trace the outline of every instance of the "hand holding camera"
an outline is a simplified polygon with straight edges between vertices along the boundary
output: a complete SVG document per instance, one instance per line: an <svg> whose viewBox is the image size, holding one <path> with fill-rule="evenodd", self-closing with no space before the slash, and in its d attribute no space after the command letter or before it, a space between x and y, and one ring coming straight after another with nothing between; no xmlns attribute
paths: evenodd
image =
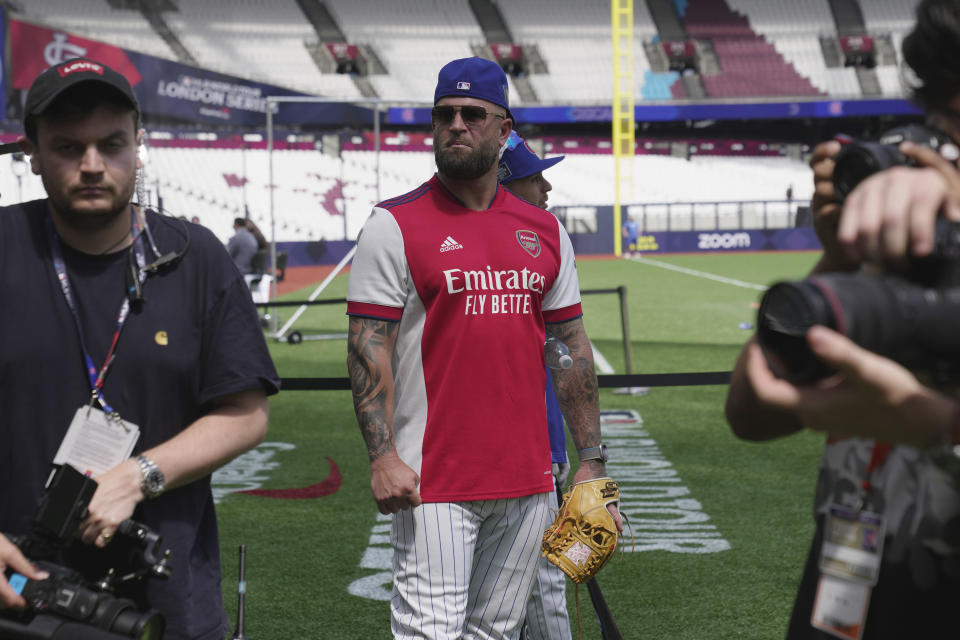
<svg viewBox="0 0 960 640"><path fill-rule="evenodd" d="M64 464L53 475L34 513L29 533L22 536L0 537L0 558L6 581L0 581L0 592L5 594L4 602L23 608L22 612L0 612L0 637L13 639L73 637L80 632L84 638L112 639L121 636L149 640L160 640L165 624L163 616L155 610L140 612L134 602L112 594L120 585L147 577L166 579L170 573L170 551L163 551L161 538L147 527L131 520L124 520L116 529L117 536L125 540L132 561L119 568L113 566L103 575L91 580L71 568L57 564L60 552L78 535L80 525L87 520L89 504L98 483Z"/></svg>
<svg viewBox="0 0 960 640"><path fill-rule="evenodd" d="M96 476L97 489L90 501L88 508L88 518L78 526L78 537L86 544L91 544L101 548L108 545L121 523L132 516L137 505L144 497L140 487L142 475L136 462L132 458L102 474Z"/></svg>
<svg viewBox="0 0 960 640"><path fill-rule="evenodd" d="M757 344L750 344L745 355L746 373L760 402L794 413L801 426L851 435L863 435L924 446L943 440L954 421L956 401L920 383L916 374L935 384L960 381L960 339L955 338L955 320L960 314L960 224L949 220L960 220L960 175L956 168L957 148L947 137L924 128L891 131L879 143L835 142L818 145L811 163L815 177L815 224L826 249L815 275L805 280L776 283L763 297L758 317ZM868 268L853 272L861 263L872 263Z"/></svg>
<svg viewBox="0 0 960 640"><path fill-rule="evenodd" d="M934 129L914 125L890 131L882 136L879 142L852 142L845 145L834 158L835 166L832 177L837 201L842 205L836 240L851 262L873 261L902 266L912 257L922 257L932 252L934 241L934 223L939 217L960 222L960 178L956 166L960 150L946 135Z"/></svg>
<svg viewBox="0 0 960 640"><path fill-rule="evenodd" d="M811 355L839 375L806 384L798 385L776 376L771 370L759 345L751 342L744 353L746 372L760 403L794 413L804 428L851 436L859 436L926 447L949 439L960 404L949 397L921 384L914 374L894 361L864 349L845 336L823 326L811 327L804 340Z"/></svg>
<svg viewBox="0 0 960 640"><path fill-rule="evenodd" d="M23 554L20 549L0 533L0 609L9 607L22 608L27 602L10 586L2 576L9 570L17 572L32 580L44 580L50 575L36 568Z"/></svg>

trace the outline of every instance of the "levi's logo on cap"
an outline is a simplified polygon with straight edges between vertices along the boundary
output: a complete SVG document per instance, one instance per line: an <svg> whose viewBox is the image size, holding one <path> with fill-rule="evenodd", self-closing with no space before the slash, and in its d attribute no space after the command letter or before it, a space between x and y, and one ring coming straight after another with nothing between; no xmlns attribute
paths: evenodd
<svg viewBox="0 0 960 640"><path fill-rule="evenodd" d="M460 90L470 90L471 86L470 82L467 82L461 81L457 83L457 89Z"/></svg>
<svg viewBox="0 0 960 640"><path fill-rule="evenodd" d="M74 63L69 63L58 68L58 72L61 77L65 77L70 74L76 72L93 72L103 76L104 72L104 68L100 65L86 60L82 60Z"/></svg>

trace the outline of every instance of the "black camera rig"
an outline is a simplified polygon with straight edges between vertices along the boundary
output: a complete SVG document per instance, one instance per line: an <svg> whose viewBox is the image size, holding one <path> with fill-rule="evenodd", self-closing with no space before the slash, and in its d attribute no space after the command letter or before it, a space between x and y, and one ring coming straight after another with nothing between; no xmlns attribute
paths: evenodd
<svg viewBox="0 0 960 640"><path fill-rule="evenodd" d="M834 158L835 164L832 177L836 199L842 202L859 183L875 173L897 166L917 167L916 161L900 152L899 145L904 142L911 142L931 148L956 166L960 151L955 143L944 133L936 129L922 125L913 124L892 129L882 134L877 141L856 140L847 136L838 136L837 140L843 144L841 150Z"/></svg>
<svg viewBox="0 0 960 640"><path fill-rule="evenodd" d="M64 464L53 474L35 511L28 535L8 536L37 567L50 573L47 579L36 581L12 571L7 572L7 581L28 603L23 611L0 611L0 640L117 640L121 638L145 640L161 640L165 627L164 616L155 610L140 611L133 601L113 596L113 592L119 585L146 577L167 578L170 574L170 551L161 551L162 541L160 536L144 525L127 519L117 529L115 543L125 540L137 551L137 569L119 573L112 568L101 578L89 582L78 572L54 562L60 551L70 544L88 513L87 508L97 486L97 482Z"/></svg>

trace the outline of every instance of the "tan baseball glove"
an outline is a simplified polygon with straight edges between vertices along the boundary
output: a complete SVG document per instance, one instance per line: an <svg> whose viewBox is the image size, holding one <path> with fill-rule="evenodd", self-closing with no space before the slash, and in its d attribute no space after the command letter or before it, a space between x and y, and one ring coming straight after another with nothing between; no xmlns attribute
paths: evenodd
<svg viewBox="0 0 960 640"><path fill-rule="evenodd" d="M606 506L612 502L619 504L619 485L608 476L574 484L564 496L559 511L552 525L545 531L542 546L542 555L563 571L576 583L584 583L590 580L604 565L614 553L618 540L618 533L614 520Z"/></svg>

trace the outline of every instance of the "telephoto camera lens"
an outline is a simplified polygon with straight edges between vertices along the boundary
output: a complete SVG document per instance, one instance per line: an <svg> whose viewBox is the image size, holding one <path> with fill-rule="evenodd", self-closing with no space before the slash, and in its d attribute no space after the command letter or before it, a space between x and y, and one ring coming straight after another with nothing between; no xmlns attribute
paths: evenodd
<svg viewBox="0 0 960 640"><path fill-rule="evenodd" d="M960 361L960 332L956 332L956 322L960 314L960 287L926 287L899 276L838 273L827 273L799 281L777 283L765 293L758 314L757 337L771 370L779 377L795 383L809 383L830 375L834 371L814 355L806 341L806 333L813 325L822 325L841 333L866 350L889 358L912 370L931 374L935 380L955 379Z"/></svg>
<svg viewBox="0 0 960 640"><path fill-rule="evenodd" d="M757 336L771 370L777 377L797 383L806 383L825 377L833 371L815 356L806 344L806 332L814 325L823 325L836 329L837 323L834 309L829 305L829 300L814 283L807 281L777 283L771 287L763 297L758 315Z"/></svg>

